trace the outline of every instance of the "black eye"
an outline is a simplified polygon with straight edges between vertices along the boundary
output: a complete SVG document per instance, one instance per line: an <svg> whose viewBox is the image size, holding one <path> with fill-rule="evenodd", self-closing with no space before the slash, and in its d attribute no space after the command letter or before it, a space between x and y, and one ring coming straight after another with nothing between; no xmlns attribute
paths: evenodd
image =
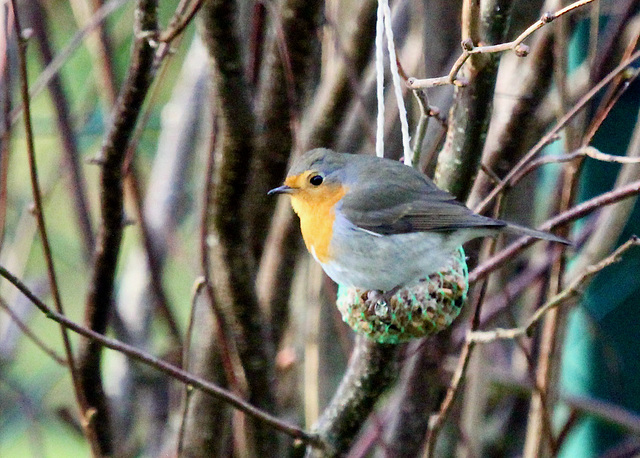
<svg viewBox="0 0 640 458"><path fill-rule="evenodd" d="M310 183L314 186L318 186L322 184L323 182L323 177L320 175L313 175L309 180Z"/></svg>

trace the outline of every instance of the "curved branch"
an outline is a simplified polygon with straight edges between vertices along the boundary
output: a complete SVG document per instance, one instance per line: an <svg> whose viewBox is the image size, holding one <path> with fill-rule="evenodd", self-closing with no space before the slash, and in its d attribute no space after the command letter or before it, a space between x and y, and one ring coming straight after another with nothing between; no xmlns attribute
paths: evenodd
<svg viewBox="0 0 640 458"><path fill-rule="evenodd" d="M136 36L131 63L123 91L119 97L114 111L112 124L106 136L101 152L101 222L89 292L86 299L85 320L86 326L97 333L105 334L113 302L114 281L123 230L123 166L126 152L152 78L151 73L154 51L143 32L154 31L157 26L156 8L157 4L155 0L138 0L136 10L134 32ZM93 340L82 340L79 358L82 388L90 407L97 409L93 420L96 425L102 454L107 455L113 454L114 448L106 396L103 389L100 368L102 347Z"/></svg>
<svg viewBox="0 0 640 458"><path fill-rule="evenodd" d="M494 54L476 54L469 62L470 64L464 67L465 79L470 82L464 86L456 86L453 103L449 116L449 125L445 146L439 156L435 176L439 186L455 195L459 200L464 201L471 189L474 177L478 169L491 115L491 109L497 75L499 56ZM498 43L502 41L507 32L513 0L495 0L481 13L482 40L488 43ZM503 12L496 15L496 11Z"/></svg>
<svg viewBox="0 0 640 458"><path fill-rule="evenodd" d="M288 435L320 448L325 446L316 435L306 432L298 427L289 424L259 409L228 391L218 386L191 374L146 352L117 340L103 335L80 325L50 308L41 300L20 280L0 265L0 275L9 281L35 305L46 317L60 324L66 328L93 341L98 345L106 347L126 355L142 363L154 368L183 383L192 388L198 389L208 394L224 401L241 411Z"/></svg>
<svg viewBox="0 0 640 458"><path fill-rule="evenodd" d="M272 342L259 305L255 288L257 266L246 237L247 223L244 207L249 200L250 165L254 158L255 118L244 70L244 61L241 51L242 47L236 26L236 2L221 0L207 0L202 8L201 34L212 61L214 71L212 80L217 104L218 126L213 206L210 210L213 236L218 242L211 252L213 262L216 267L213 279L216 303L227 315L233 324L233 330L239 355L247 379L249 402L268 412L276 412L276 403L273 384L274 362ZM278 448L278 437L261 423L253 421L253 439L257 456L266 456Z"/></svg>
<svg viewBox="0 0 640 458"><path fill-rule="evenodd" d="M293 144L293 131L299 120L299 111L312 63L317 56L315 52L319 46L317 31L324 1L287 0L271 15L276 31L272 33L267 48L263 73L257 103L259 129L256 138L256 152L251 164L252 172L250 183L250 199L245 207L249 233L248 238L253 248L256 260L260 258L269 227L263 222L271 220L277 200L267 195L268 190L280 185L286 173L286 169Z"/></svg>
<svg viewBox="0 0 640 458"><path fill-rule="evenodd" d="M398 362L397 357L399 346L395 345L377 343L362 336L358 336L347 370L336 393L314 428L321 440L327 444L328 449L321 452L308 450L308 455L315 456L341 456L347 451L357 433L379 398L396 378Z"/></svg>
<svg viewBox="0 0 640 458"><path fill-rule="evenodd" d="M562 226L585 216L596 210L635 195L640 194L640 179L627 185L603 194L586 201L558 215L541 225L538 229L544 231L549 231L557 227ZM469 275L469 280L470 284L474 283L498 268L511 259L518 253L532 244L538 239L524 236L519 239L473 270Z"/></svg>

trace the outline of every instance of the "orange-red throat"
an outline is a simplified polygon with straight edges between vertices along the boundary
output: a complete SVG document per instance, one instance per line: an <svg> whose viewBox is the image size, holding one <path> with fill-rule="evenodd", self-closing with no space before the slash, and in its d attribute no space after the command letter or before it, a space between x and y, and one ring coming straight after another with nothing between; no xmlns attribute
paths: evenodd
<svg viewBox="0 0 640 458"><path fill-rule="evenodd" d="M314 172L305 172L299 175L287 177L284 184L293 189L290 193L292 207L300 219L301 230L306 247L316 258L319 262L324 263L331 260L330 246L335 218L335 205L347 193L347 188L341 184L325 183L318 187L310 186L308 178Z"/></svg>

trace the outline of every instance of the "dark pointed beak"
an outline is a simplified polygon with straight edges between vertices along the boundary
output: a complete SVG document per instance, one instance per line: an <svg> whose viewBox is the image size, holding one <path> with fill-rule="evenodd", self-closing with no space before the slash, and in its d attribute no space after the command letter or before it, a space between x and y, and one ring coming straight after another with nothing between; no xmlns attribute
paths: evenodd
<svg viewBox="0 0 640 458"><path fill-rule="evenodd" d="M279 187L269 190L267 194L269 195L282 194L291 193L294 189L286 185L284 185Z"/></svg>

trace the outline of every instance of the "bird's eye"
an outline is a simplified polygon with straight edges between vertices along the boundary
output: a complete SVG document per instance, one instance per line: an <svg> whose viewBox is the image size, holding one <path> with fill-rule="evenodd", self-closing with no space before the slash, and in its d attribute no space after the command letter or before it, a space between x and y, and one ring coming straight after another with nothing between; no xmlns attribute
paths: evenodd
<svg viewBox="0 0 640 458"><path fill-rule="evenodd" d="M320 175L314 175L310 177L309 182L314 186L318 186L322 184L323 182L323 177Z"/></svg>

